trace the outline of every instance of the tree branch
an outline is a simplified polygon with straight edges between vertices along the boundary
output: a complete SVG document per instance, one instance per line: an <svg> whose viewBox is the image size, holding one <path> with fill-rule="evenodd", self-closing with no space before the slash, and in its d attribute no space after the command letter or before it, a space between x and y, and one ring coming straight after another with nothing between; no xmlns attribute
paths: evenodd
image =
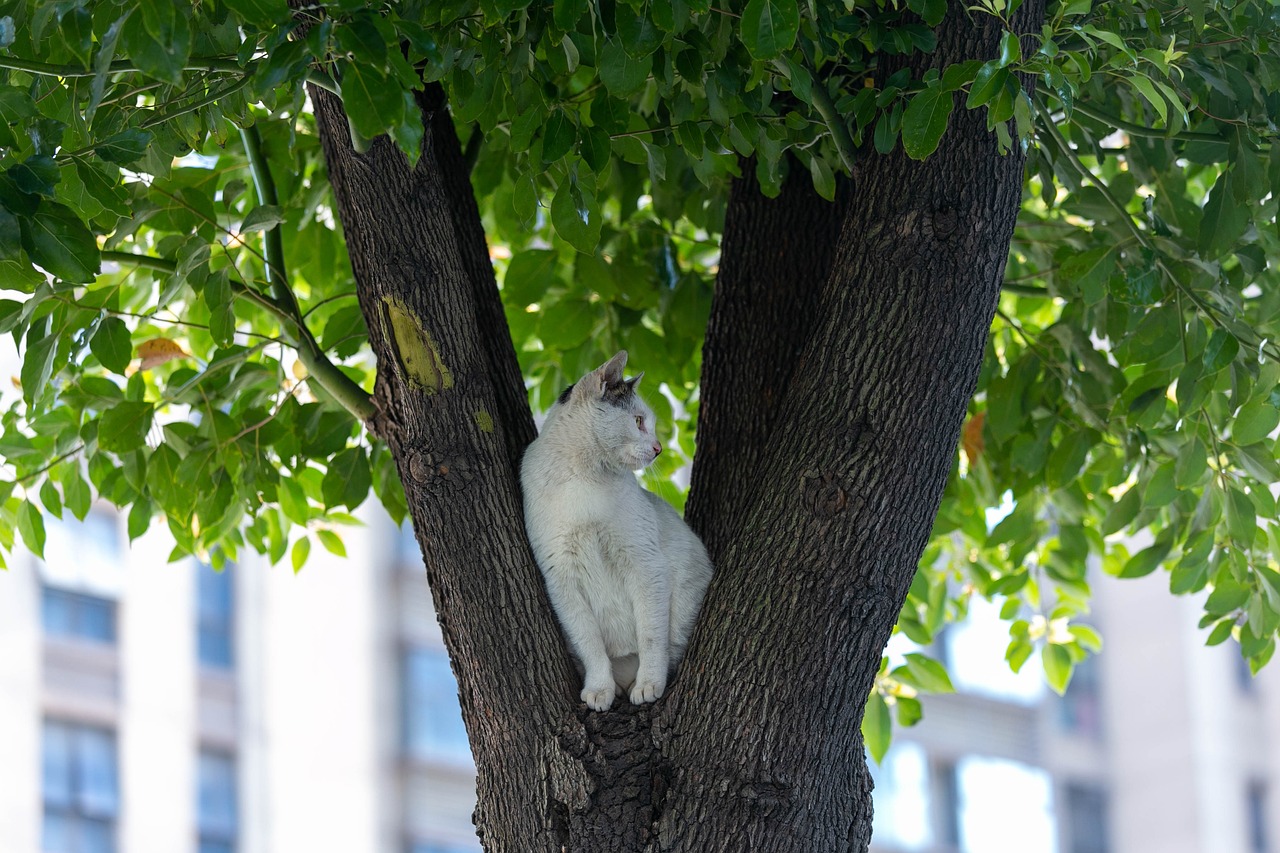
<svg viewBox="0 0 1280 853"><path fill-rule="evenodd" d="M97 71L72 65L58 65L8 56L0 56L0 68L23 71L35 75L65 78L93 77L97 75ZM247 77L253 73L257 61L243 68L236 60L223 57L192 57L182 69L242 74ZM307 71L306 81L337 95L341 94L338 84L322 71L312 68ZM110 63L107 69L108 74L139 71L136 65L128 60L117 60Z"/></svg>
<svg viewBox="0 0 1280 853"><path fill-rule="evenodd" d="M264 232L267 279L274 295L274 302L293 331L299 359L318 383L344 407L364 423L377 414L372 397L328 359L305 323L299 304L288 282L281 230L277 227ZM261 136L256 126L240 129L260 205L278 205L278 195L262 147Z"/></svg>
<svg viewBox="0 0 1280 853"><path fill-rule="evenodd" d="M1116 129L1121 130L1133 136L1157 139L1215 142L1224 144L1228 141L1218 134L1194 131L1184 131L1174 134L1137 124L1107 113L1085 103L1072 103L1072 109ZM1037 94L1057 97L1056 93L1047 90L1042 86L1036 86Z"/></svg>

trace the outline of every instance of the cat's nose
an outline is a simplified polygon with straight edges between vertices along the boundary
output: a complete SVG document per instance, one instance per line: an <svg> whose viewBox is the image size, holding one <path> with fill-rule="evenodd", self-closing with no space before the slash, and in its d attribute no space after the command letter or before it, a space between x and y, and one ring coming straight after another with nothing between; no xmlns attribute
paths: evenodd
<svg viewBox="0 0 1280 853"><path fill-rule="evenodd" d="M658 443L655 442L652 446L652 449L654 453L655 458L660 454L662 450L662 446Z"/></svg>

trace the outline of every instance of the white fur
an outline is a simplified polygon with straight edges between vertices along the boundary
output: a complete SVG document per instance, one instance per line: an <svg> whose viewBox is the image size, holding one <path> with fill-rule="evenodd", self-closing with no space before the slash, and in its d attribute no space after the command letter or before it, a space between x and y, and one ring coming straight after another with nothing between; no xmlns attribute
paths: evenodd
<svg viewBox="0 0 1280 853"><path fill-rule="evenodd" d="M654 433L654 414L633 391L640 378L622 381L625 350L575 384L567 399L552 405L541 433L525 453L521 474L527 531L555 612L585 677L581 697L592 710L608 710L616 696L628 691L632 704L650 703L663 695L667 680L682 657L713 569L702 543L669 504L641 487L632 471L649 465L661 450Z"/></svg>

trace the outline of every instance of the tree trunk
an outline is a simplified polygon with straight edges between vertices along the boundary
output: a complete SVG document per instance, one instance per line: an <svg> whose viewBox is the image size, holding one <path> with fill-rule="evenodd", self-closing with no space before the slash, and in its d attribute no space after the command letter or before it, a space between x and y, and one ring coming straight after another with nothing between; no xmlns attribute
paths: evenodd
<svg viewBox="0 0 1280 853"><path fill-rule="evenodd" d="M593 713L576 700L580 687L525 540L517 473L519 453L532 435L528 410L451 121L437 88L421 101L426 129L423 156L414 170L385 138L363 155L353 152L339 102L312 90L327 159L379 371L377 432L387 441L398 464L455 674L478 773L477 830L487 851L860 851L871 839L871 800L859 728L863 707L933 521L979 369L1021 192L1021 156L1000 156L982 113L957 112L937 154L924 163L866 154L837 206L820 201L802 181L788 182L779 200L764 200L751 180L739 181L730 200L720 276L705 346L702 411L689 517L710 544L717 571L682 670L656 705ZM995 55L1000 31L953 6L931 65ZM1035 0L1020 12L1022 32L1039 26Z"/></svg>

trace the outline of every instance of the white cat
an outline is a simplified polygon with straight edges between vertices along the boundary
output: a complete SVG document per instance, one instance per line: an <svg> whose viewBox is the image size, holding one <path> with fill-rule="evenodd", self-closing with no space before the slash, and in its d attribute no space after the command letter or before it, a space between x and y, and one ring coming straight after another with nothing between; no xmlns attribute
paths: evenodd
<svg viewBox="0 0 1280 853"><path fill-rule="evenodd" d="M585 678L581 698L592 710L608 710L616 696L628 691L632 704L651 703L661 696L684 651L713 570L704 546L669 504L641 487L633 472L650 464L662 450L654 431L655 415L634 391L643 374L624 381L622 371L628 355L624 350L565 390L549 411L541 433L525 452L521 475L527 531L552 604Z"/></svg>

